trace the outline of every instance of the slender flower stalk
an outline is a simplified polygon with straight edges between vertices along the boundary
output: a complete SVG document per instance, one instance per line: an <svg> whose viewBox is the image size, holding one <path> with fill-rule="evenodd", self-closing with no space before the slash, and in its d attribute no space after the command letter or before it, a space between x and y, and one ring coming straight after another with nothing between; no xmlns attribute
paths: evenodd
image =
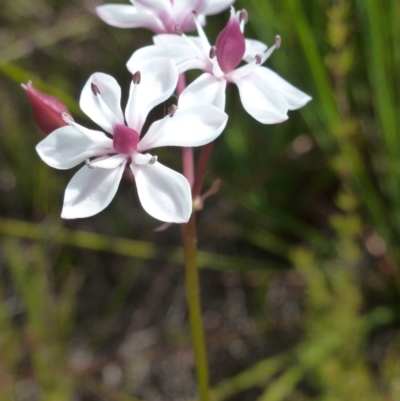
<svg viewBox="0 0 400 401"><path fill-rule="evenodd" d="M188 222L181 225L184 250L185 264L186 291L192 340L195 352L197 382L200 401L209 401L210 397L209 382L209 372L204 331L202 319L199 274L197 264L197 248L196 215L194 211Z"/></svg>

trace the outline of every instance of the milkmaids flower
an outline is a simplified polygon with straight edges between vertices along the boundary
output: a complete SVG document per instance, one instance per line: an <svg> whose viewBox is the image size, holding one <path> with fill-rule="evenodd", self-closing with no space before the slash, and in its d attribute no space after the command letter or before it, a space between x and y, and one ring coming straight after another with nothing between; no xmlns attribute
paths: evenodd
<svg viewBox="0 0 400 401"><path fill-rule="evenodd" d="M183 32L195 30L195 25L192 16L192 11L197 11L200 22L205 23L205 16L217 14L230 6L234 0L130 0L133 5L107 4L96 7L96 11L99 17L105 22L110 25L121 28L135 28L142 27L147 28L156 33L175 33L175 27L177 23Z"/></svg>
<svg viewBox="0 0 400 401"><path fill-rule="evenodd" d="M128 166L134 175L140 201L144 209L152 216L162 221L179 223L188 221L192 210L191 189L185 177L159 163L157 157L145 152L163 146L200 146L212 141L221 133L227 122L227 115L214 105L180 108L173 107L170 114L152 124L145 135L139 138L147 115L152 108L169 98L175 89L178 78L178 72L170 59L164 59L158 63L145 66L134 74L124 118L120 105L121 90L114 78L106 74L96 73L91 76L82 90L79 107L110 136L102 132L85 128L73 121L69 115L64 114L64 119L69 125L56 130L39 143L36 148L41 158L50 166L59 169L69 169L85 161L84 166L73 176L66 189L61 217L68 219L88 217L96 214L108 206L115 194L126 166Z"/></svg>
<svg viewBox="0 0 400 401"><path fill-rule="evenodd" d="M168 56L173 59L180 74L190 69L200 69L205 72L191 84L179 100L180 105L186 105L198 103L200 99L224 109L225 105L225 90L228 83L233 83L237 85L243 106L247 112L260 122L266 124L278 123L287 119L288 110L298 109L306 104L311 98L307 95L290 84L270 69L261 66L280 44L280 37L276 36L275 45L268 49L266 45L258 41L245 39L243 35L244 26L247 19L247 14L244 10L236 14L232 6L231 16L227 25L220 33L217 38L215 46L211 46L195 14L194 19L198 33L198 37L189 37L177 30L182 35L160 34L153 37L154 45L145 47L135 52L127 63L128 69L132 71L133 66L138 66L151 60L156 63L158 59ZM243 59L247 64L237 68Z"/></svg>

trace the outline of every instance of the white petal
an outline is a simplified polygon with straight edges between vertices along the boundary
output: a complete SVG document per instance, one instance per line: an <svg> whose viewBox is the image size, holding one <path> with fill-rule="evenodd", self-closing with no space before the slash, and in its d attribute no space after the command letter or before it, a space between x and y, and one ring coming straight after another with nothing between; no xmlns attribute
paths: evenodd
<svg viewBox="0 0 400 401"><path fill-rule="evenodd" d="M304 106L305 104L309 102L312 98L292 85L282 78L277 74L271 70L265 67L259 67L255 72L256 76L261 80L268 81L269 84L283 95L287 102L289 110L294 110Z"/></svg>
<svg viewBox="0 0 400 401"><path fill-rule="evenodd" d="M139 166L132 163L130 166L135 177L139 198L142 205L146 212L155 218L165 222L174 223L183 223L189 220L192 210L192 202L190 185L184 176L176 172L157 162L156 163Z"/></svg>
<svg viewBox="0 0 400 401"><path fill-rule="evenodd" d="M204 12L205 15L212 15L217 14L227 9L232 5L235 0L207 0L207 3L205 8L203 12Z"/></svg>
<svg viewBox="0 0 400 401"><path fill-rule="evenodd" d="M174 91L176 87L178 79L178 72L172 60L166 58L156 63L149 63L140 70L141 76L141 80L139 84L131 83L130 95L125 113L126 119L128 126L140 133L143 125L148 114L153 108L170 97Z"/></svg>
<svg viewBox="0 0 400 401"><path fill-rule="evenodd" d="M267 45L257 40L251 39L245 39L246 50L243 59L247 62L251 62L255 60L255 56L258 54L262 55L263 54L264 54L268 47Z"/></svg>
<svg viewBox="0 0 400 401"><path fill-rule="evenodd" d="M179 98L178 107L181 109L202 104L211 104L223 110L225 109L225 101L226 79L219 79L208 73L204 73L183 90Z"/></svg>
<svg viewBox="0 0 400 401"><path fill-rule="evenodd" d="M101 131L93 130L86 128L80 125L73 121L74 122L70 122L70 125L78 130L81 134L85 136L91 141L101 147L112 149L113 149L113 140L108 137Z"/></svg>
<svg viewBox="0 0 400 401"><path fill-rule="evenodd" d="M93 168L114 169L115 169L121 165L122 163L128 159L127 155L121 154L115 154L115 155L102 158L96 159L90 162L90 166Z"/></svg>
<svg viewBox="0 0 400 401"><path fill-rule="evenodd" d="M144 47L136 51L127 62L127 68L132 74L139 70L142 70L144 66L150 63L155 64L159 63L163 58L171 58L177 67L179 74L190 69L206 69L209 64L200 53L199 48L196 52L196 41L191 39L192 45L188 42L178 35L157 35L154 39L159 36L168 37L172 40L169 41L164 38L155 45ZM179 37L179 41L175 40Z"/></svg>
<svg viewBox="0 0 400 401"><path fill-rule="evenodd" d="M54 168L61 169L69 169L79 164L88 158L106 153L110 150L109 149L101 147L94 143L75 128L71 126L65 126L54 131L39 143L36 147L37 152L44 162Z"/></svg>
<svg viewBox="0 0 400 401"><path fill-rule="evenodd" d="M86 83L82 91L80 99L80 106L84 113L106 131L112 134L113 130L113 126L115 123L124 124L123 114L120 106L121 94L121 90L116 80L109 75L102 73L93 73ZM96 85L100 92L100 94L94 94L92 88L92 83Z"/></svg>
<svg viewBox="0 0 400 401"><path fill-rule="evenodd" d="M131 5L110 4L107 4L96 7L97 14L103 21L112 26L122 28L135 28L142 27L147 28L157 33L163 31L164 29L162 24L158 17L153 13L145 10L139 10L135 7Z"/></svg>
<svg viewBox="0 0 400 401"><path fill-rule="evenodd" d="M73 177L66 188L64 199L64 203L61 217L67 219L73 219L93 216L107 207L114 197L119 185L126 163L125 162L115 169L90 168L86 166L82 167Z"/></svg>
<svg viewBox="0 0 400 401"><path fill-rule="evenodd" d="M162 12L170 14L172 10L171 3L169 0L134 0L134 3L144 9L147 9L152 10L156 12Z"/></svg>
<svg viewBox="0 0 400 401"><path fill-rule="evenodd" d="M149 154L144 154L136 152L132 155L132 158L133 162L137 165L143 165L149 163L153 158L153 156Z"/></svg>
<svg viewBox="0 0 400 401"><path fill-rule="evenodd" d="M211 105L201 104L201 105L181 110L178 108L173 117L167 116L153 123L144 137L138 144L138 150L142 151L163 146L180 146L185 147L202 146L214 140L222 132L226 125L228 117L226 113L216 107Z"/></svg>
<svg viewBox="0 0 400 401"><path fill-rule="evenodd" d="M266 124L272 124L281 122L287 120L288 105L287 101L280 91L276 90L266 79L261 79L257 72L261 67L254 70L254 71L242 78L234 77L234 82L237 84L243 106L247 112L260 122Z"/></svg>

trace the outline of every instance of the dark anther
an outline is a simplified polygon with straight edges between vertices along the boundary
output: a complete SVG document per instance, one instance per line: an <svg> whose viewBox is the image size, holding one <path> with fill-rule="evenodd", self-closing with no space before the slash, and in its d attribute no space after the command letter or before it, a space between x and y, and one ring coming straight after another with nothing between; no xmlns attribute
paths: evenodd
<svg viewBox="0 0 400 401"><path fill-rule="evenodd" d="M140 71L136 71L133 75L133 83L136 84L140 84L141 80L141 75Z"/></svg>
<svg viewBox="0 0 400 401"><path fill-rule="evenodd" d="M278 35L276 35L275 38L275 45L277 49L281 46L281 37Z"/></svg>
<svg viewBox="0 0 400 401"><path fill-rule="evenodd" d="M182 36L183 35L183 31L180 29L179 24L176 24L175 27L175 31L178 35Z"/></svg>
<svg viewBox="0 0 400 401"><path fill-rule="evenodd" d="M151 165L153 165L157 162L158 156L152 156L152 157L148 163Z"/></svg>
<svg viewBox="0 0 400 401"><path fill-rule="evenodd" d="M247 10L243 9L240 11L239 18L240 22L244 21L244 23L247 23L248 21L248 14Z"/></svg>
<svg viewBox="0 0 400 401"><path fill-rule="evenodd" d="M100 91L97 85L96 84L92 82L91 85L91 89L94 95L96 96L101 93L100 92Z"/></svg>
<svg viewBox="0 0 400 401"><path fill-rule="evenodd" d="M259 54L256 54L255 58L256 64L261 64L262 58L263 57Z"/></svg>
<svg viewBox="0 0 400 401"><path fill-rule="evenodd" d="M178 108L175 104L173 104L169 107L168 112L168 113L171 119L175 114L175 113Z"/></svg>
<svg viewBox="0 0 400 401"><path fill-rule="evenodd" d="M198 16L198 15L197 11L193 10L192 13L193 16L196 20Z"/></svg>
<svg viewBox="0 0 400 401"><path fill-rule="evenodd" d="M210 48L209 55L210 59L213 59L216 55L216 48L217 47L213 46Z"/></svg>

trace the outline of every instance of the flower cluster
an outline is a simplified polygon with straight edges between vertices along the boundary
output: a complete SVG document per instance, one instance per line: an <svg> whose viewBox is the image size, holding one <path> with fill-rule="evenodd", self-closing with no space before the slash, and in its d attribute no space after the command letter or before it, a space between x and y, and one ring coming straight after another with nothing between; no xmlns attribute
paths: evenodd
<svg viewBox="0 0 400 401"><path fill-rule="evenodd" d="M281 43L279 35L275 39L275 44L270 48L258 41L245 38L243 33L248 16L244 10L237 12L231 6L231 16L226 26L217 37L214 45L210 44L203 29L206 16L215 14L229 7L234 0L131 0L132 5L106 4L96 8L98 16L110 25L123 28L145 27L154 31L153 45L137 50L126 64L132 75L128 100L124 113L120 107L121 89L113 77L97 72L89 78L81 93L80 106L83 112L106 132L88 129L76 123L64 105L58 100L35 89L31 84L23 85L33 107L37 123L47 135L37 146L37 152L44 162L57 169L68 169L84 163L67 185L61 217L68 219L92 216L107 207L114 197L126 167L133 173L141 205L150 215L164 222L178 223L187 222L192 212L191 186L185 176L172 170L158 162L154 149L164 146L178 146L186 148L205 145L214 141L226 126L228 116L224 111L227 84L232 83L237 85L243 106L248 113L261 123L268 124L278 123L288 119L287 112L304 106L311 98L262 65ZM154 107L171 97L185 72L191 69L201 69L203 73L179 94L178 104L172 107L163 119L153 122L145 133L143 127L148 114ZM184 32L195 29L198 36L187 36Z"/></svg>

